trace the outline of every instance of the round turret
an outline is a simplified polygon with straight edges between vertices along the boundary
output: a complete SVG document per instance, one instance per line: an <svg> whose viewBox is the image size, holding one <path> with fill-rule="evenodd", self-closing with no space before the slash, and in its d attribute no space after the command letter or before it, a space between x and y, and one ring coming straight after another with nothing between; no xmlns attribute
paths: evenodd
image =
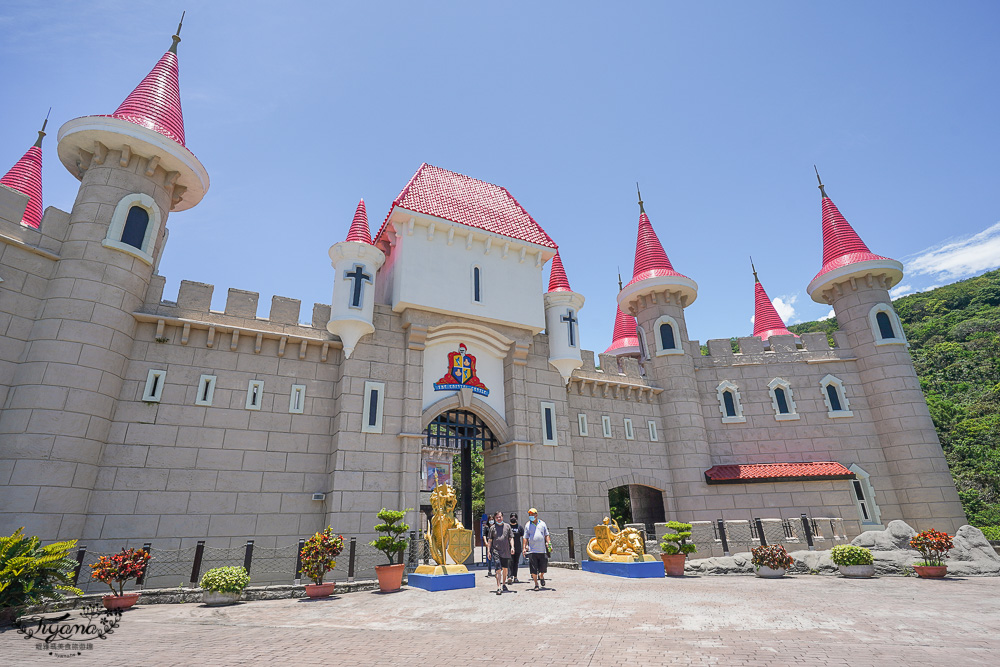
<svg viewBox="0 0 1000 667"><path fill-rule="evenodd" d="M544 295L546 326L549 349L549 363L559 371L564 381L568 382L573 371L583 365L579 338L578 313L583 306L585 300L584 296L571 290L558 250L553 258L550 274L549 291Z"/></svg>

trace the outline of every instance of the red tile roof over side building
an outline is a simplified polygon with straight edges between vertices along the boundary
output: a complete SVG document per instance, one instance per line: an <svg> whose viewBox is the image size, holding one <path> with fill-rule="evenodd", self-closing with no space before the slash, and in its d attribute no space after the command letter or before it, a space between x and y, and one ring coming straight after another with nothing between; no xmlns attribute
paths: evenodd
<svg viewBox="0 0 1000 667"><path fill-rule="evenodd" d="M555 243L505 188L424 163L393 202L393 207L398 207L426 215L434 216L477 229L526 242L554 249L558 247ZM388 214L375 239L380 238L389 218Z"/></svg>
<svg viewBox="0 0 1000 667"><path fill-rule="evenodd" d="M719 465L714 466L705 472L705 476L707 484L742 483L756 483L782 481L800 481L854 479L855 474L838 462L802 462L800 463L739 464Z"/></svg>

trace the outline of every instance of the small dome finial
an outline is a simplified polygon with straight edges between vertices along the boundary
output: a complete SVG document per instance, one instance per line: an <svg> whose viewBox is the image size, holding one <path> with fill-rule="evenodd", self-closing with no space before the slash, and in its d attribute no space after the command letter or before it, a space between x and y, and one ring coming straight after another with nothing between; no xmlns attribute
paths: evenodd
<svg viewBox="0 0 1000 667"><path fill-rule="evenodd" d="M638 181L636 184L637 188L638 202L640 209L640 214L645 213L644 209L643 202L639 188L639 186Z"/></svg>
<svg viewBox="0 0 1000 667"><path fill-rule="evenodd" d="M824 198L828 198L827 194L825 193L824 184L823 184L815 164L814 167L819 185L818 186L821 192L821 196Z"/></svg>
<svg viewBox="0 0 1000 667"><path fill-rule="evenodd" d="M755 283L759 283L760 282L756 271L752 260L752 256L750 256L751 266L755 281Z"/></svg>
<svg viewBox="0 0 1000 667"><path fill-rule="evenodd" d="M42 140L46 135L45 129L51 112L51 106L44 120L41 128L38 132L38 136L34 145L35 146L40 148L42 144Z"/></svg>
<svg viewBox="0 0 1000 667"><path fill-rule="evenodd" d="M179 36L182 27L185 14L186 14L186 10L182 12L182 16L178 25L177 29L175 33L172 37L173 42L168 51L177 54L177 44L182 40Z"/></svg>

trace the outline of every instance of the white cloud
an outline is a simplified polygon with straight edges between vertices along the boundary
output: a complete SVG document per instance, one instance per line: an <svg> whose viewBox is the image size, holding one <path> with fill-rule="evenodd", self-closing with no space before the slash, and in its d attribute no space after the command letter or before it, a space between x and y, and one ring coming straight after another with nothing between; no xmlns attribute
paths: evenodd
<svg viewBox="0 0 1000 667"><path fill-rule="evenodd" d="M772 302L778 314L786 324L790 324L795 314L795 310L794 305L798 297L797 295L793 295L773 298Z"/></svg>
<svg viewBox="0 0 1000 667"><path fill-rule="evenodd" d="M951 282L975 275L1000 266L1000 221L981 232L965 237L950 239L922 251L905 262L907 275L928 275L945 282ZM898 286L894 291L901 290Z"/></svg>
<svg viewBox="0 0 1000 667"><path fill-rule="evenodd" d="M823 321L828 320L834 317L835 317L835 312L832 308L827 315L818 318L818 321Z"/></svg>
<svg viewBox="0 0 1000 667"><path fill-rule="evenodd" d="M892 299L896 299L913 293L916 291L910 284L901 284L889 290L889 294Z"/></svg>

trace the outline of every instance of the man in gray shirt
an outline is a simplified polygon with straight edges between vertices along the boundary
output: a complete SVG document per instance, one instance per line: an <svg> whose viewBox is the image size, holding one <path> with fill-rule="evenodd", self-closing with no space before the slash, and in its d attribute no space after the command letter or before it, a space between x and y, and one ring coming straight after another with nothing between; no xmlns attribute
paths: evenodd
<svg viewBox="0 0 1000 667"><path fill-rule="evenodd" d="M504 522L502 511L496 511L495 516L495 524L490 528L488 537L489 541L488 547L492 555L493 560L496 567L497 596L509 591L506 582L513 548L512 541L512 532L509 525Z"/></svg>

